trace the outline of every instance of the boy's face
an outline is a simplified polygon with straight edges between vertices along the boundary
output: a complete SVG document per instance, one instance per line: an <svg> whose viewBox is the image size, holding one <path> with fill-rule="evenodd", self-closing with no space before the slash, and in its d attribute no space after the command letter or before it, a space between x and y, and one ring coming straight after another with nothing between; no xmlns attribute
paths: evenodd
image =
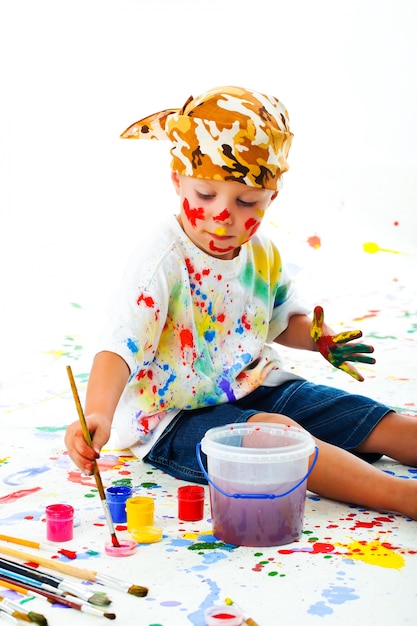
<svg viewBox="0 0 417 626"><path fill-rule="evenodd" d="M172 180L177 193L180 197L180 214L179 219L184 231L192 242L200 249L214 257L229 260L238 255L240 247L254 235L261 223L267 208L277 195L277 191L255 188L233 181L221 181L207 180L180 175L176 172L172 172Z"/></svg>

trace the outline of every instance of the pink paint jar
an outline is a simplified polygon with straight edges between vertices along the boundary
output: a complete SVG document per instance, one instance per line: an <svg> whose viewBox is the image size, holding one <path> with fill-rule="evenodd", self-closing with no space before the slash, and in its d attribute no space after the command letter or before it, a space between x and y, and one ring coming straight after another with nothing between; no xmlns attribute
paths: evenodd
<svg viewBox="0 0 417 626"><path fill-rule="evenodd" d="M205 492L204 487L196 485L187 485L178 488L177 495L178 493L178 519L185 521L198 521L204 518L204 502Z"/></svg>
<svg viewBox="0 0 417 626"><path fill-rule="evenodd" d="M63 504L53 504L46 507L46 536L48 541L58 542L62 542L70 540L73 538L73 531L74 509L71 505Z"/></svg>

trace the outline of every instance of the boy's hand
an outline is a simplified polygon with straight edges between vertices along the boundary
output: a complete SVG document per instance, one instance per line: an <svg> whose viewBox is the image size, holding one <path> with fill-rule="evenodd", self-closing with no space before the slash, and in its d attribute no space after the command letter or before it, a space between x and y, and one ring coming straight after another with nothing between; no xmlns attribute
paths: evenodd
<svg viewBox="0 0 417 626"><path fill-rule="evenodd" d="M355 367L350 365L348 361L360 362L373 364L375 361L374 357L365 356L364 353L373 353L374 348L365 344L359 343L348 345L346 343L359 338L363 335L361 331L349 331L334 335L330 329L324 324L324 313L322 307L318 306L314 308L314 315L310 330L310 334L313 340L317 345L318 349L325 359L329 361L333 366L340 369L359 381L365 380Z"/></svg>
<svg viewBox="0 0 417 626"><path fill-rule="evenodd" d="M102 447L108 440L110 436L110 429L103 420L93 416L86 419L89 431L92 438L92 448L86 442L79 421L75 421L67 427L64 440L69 454L74 463L85 473L91 475L94 470L94 464L100 456L100 451Z"/></svg>

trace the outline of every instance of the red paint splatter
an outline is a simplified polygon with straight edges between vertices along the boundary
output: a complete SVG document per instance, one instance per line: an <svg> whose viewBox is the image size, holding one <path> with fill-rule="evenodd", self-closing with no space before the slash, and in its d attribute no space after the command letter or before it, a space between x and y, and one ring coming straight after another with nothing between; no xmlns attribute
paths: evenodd
<svg viewBox="0 0 417 626"><path fill-rule="evenodd" d="M41 487L34 487L36 488L19 490L7 495L0 498L0 503L13 503L17 500L21 498L41 490Z"/></svg>
<svg viewBox="0 0 417 626"><path fill-rule="evenodd" d="M217 316L217 320L219 323L223 323L225 320L225 314L222 313Z"/></svg>
<svg viewBox="0 0 417 626"><path fill-rule="evenodd" d="M307 241L310 246L316 249L321 247L321 240L319 236L315 235L308 238Z"/></svg>
<svg viewBox="0 0 417 626"><path fill-rule="evenodd" d="M226 207L218 216L214 216L213 219L215 221L219 221L223 222L224 221L230 217L230 213Z"/></svg>
<svg viewBox="0 0 417 626"><path fill-rule="evenodd" d="M189 204L188 199L184 199L183 207L184 209L185 214L187 218L193 227L196 227L196 220L199 219L204 219L204 210L202 207L191 209Z"/></svg>
<svg viewBox="0 0 417 626"><path fill-rule="evenodd" d="M324 543L316 542L313 546L313 552L314 554L327 553L325 554L330 553L334 551L335 550L334 545L328 543Z"/></svg>
<svg viewBox="0 0 417 626"><path fill-rule="evenodd" d="M261 222L255 219L256 218L251 218L246 221L245 226L246 230L250 231L249 232L249 238L251 238L259 228Z"/></svg>
<svg viewBox="0 0 417 626"><path fill-rule="evenodd" d="M153 308L155 303L154 302L153 298L150 296L145 296L142 294L138 297L137 302L138 306L142 301L148 308Z"/></svg>
<svg viewBox="0 0 417 626"><path fill-rule="evenodd" d="M188 258L186 258L185 261L187 268L189 274L192 275L195 271L194 267L190 259Z"/></svg>
<svg viewBox="0 0 417 626"><path fill-rule="evenodd" d="M234 248L235 247L231 246L224 248L218 248L215 246L213 241L210 241L209 245L209 249L213 252L216 252L225 253L233 250Z"/></svg>
<svg viewBox="0 0 417 626"><path fill-rule="evenodd" d="M242 318L242 325L246 328L244 329L250 330L251 326L250 322L247 320L247 316L245 315L243 315Z"/></svg>
<svg viewBox="0 0 417 626"><path fill-rule="evenodd" d="M187 347L193 348L194 344L192 332L188 329L184 329L180 332L181 348L183 350Z"/></svg>

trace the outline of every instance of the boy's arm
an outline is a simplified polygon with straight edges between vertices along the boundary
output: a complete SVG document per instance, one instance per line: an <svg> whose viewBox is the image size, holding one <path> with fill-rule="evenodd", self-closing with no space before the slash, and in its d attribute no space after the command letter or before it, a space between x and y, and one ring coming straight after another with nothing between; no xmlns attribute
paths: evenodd
<svg viewBox="0 0 417 626"><path fill-rule="evenodd" d="M68 426L65 436L65 443L71 458L78 467L87 473L92 473L94 460L99 458L100 450L110 437L111 427L115 410L121 395L126 385L130 375L129 367L122 357L112 352L103 351L97 354L90 373L86 396L85 413L86 422L92 439L92 448L89 447L85 441L79 421L74 422Z"/></svg>
<svg viewBox="0 0 417 626"><path fill-rule="evenodd" d="M286 330L275 339L276 342L289 347L317 351L335 367L344 371L360 382L364 380L362 376L355 367L351 365L348 361L368 363L375 363L375 359L366 355L374 351L373 347L362 343L348 343L363 336L361 331L349 331L337 334L325 323L323 309L319 306L316 306L312 322L306 315L293 315L290 319Z"/></svg>
<svg viewBox="0 0 417 626"><path fill-rule="evenodd" d="M274 340L275 342L288 347L314 351L318 351L317 345L312 338L310 334L311 320L306 314L297 314L290 317L287 328L278 336Z"/></svg>

